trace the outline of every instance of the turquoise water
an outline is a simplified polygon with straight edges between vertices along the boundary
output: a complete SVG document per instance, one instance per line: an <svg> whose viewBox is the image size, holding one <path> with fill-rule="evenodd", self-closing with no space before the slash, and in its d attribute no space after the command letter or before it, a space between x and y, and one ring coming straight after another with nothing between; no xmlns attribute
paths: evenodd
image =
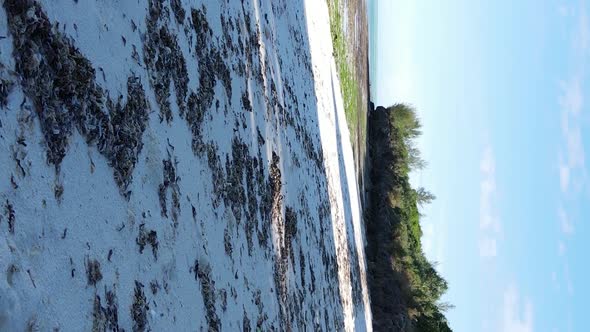
<svg viewBox="0 0 590 332"><path fill-rule="evenodd" d="M377 77L377 42L378 38L377 34L378 18L378 0L367 0L368 17L369 35L369 82L370 86L369 97L371 101L374 101L377 94L377 87L376 83Z"/></svg>

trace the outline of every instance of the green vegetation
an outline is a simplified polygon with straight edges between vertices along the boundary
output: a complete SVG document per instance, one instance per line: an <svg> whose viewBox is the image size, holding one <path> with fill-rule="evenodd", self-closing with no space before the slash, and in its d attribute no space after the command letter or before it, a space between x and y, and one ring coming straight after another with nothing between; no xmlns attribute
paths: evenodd
<svg viewBox="0 0 590 332"><path fill-rule="evenodd" d="M358 111L359 109L359 95L360 89L355 76L353 61L349 60L353 57L347 53L348 48L345 34L343 28L343 10L340 0L333 0L328 2L330 21L330 26L335 59L342 92L347 123L351 134L351 140L355 139L357 132L360 136L361 142L365 141L365 137L364 128L366 128L366 121L365 117L359 117Z"/></svg>
<svg viewBox="0 0 590 332"><path fill-rule="evenodd" d="M367 232L368 242L367 255L369 262L370 285L374 327L376 331L450 331L444 313L450 304L440 302L440 298L447 289L447 283L437 272L434 265L426 259L421 246L420 206L427 204L436 197L423 188L413 189L409 182L409 171L426 166L413 142L421 133L421 126L413 108L399 104L388 108L380 107L373 111L369 119L369 137L370 179L372 184L369 195L370 204L367 213Z"/></svg>

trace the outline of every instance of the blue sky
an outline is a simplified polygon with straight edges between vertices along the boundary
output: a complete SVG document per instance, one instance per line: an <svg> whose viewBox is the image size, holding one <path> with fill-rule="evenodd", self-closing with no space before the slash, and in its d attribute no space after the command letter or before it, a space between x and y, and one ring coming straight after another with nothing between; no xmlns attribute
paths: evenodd
<svg viewBox="0 0 590 332"><path fill-rule="evenodd" d="M488 1L452 0L443 5L427 0L378 0L376 56L376 75L372 79L373 99L379 106L402 102L413 104L422 118L424 133L419 142L424 157L429 163L428 169L413 175L414 184L428 187L438 199L425 210L423 244L429 259L439 262L439 269L451 285L446 299L457 307L447 314L455 331L586 331L586 300L590 295L590 266L585 258L590 251L590 241L585 241L590 234L590 189L584 149L590 138L590 110L586 101L589 94L590 34L590 3L558 0Z"/></svg>

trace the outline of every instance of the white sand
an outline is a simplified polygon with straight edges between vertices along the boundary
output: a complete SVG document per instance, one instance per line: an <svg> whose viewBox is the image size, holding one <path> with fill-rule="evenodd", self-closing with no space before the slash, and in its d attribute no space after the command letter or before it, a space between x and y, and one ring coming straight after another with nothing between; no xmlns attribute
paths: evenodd
<svg viewBox="0 0 590 332"><path fill-rule="evenodd" d="M184 331L207 330L206 312L200 280L195 280L194 265L210 266L215 292L214 310L224 331L238 331L248 324L254 331L259 320L262 330L281 329L279 301L274 279L277 257L284 249L285 207L293 208L297 215L296 234L292 243L295 259L286 266L287 301L282 307L293 330L371 330L371 317L365 271L364 236L351 146L332 50L326 1L244 1L244 7L261 33L259 48L263 61L254 58L252 66L263 66L264 78L262 84L251 75L246 78L231 70L231 106L220 80L215 87L215 99L221 102L218 110L214 104L204 118L203 137L217 146L223 172L227 156L231 159L233 135L246 144L252 157L260 150L267 180L273 151L280 157L283 199L280 216L272 221L272 241L269 248L261 247L255 234L252 254L247 253L245 205L240 222L222 200L218 207L212 206L213 182L207 158L196 156L191 149L191 132L184 119L180 118L172 86L170 101L174 118L170 124L159 121L159 109L145 69L131 58L131 45L135 45L143 59L141 35L145 30L146 5L141 1L40 0L51 21L58 22L96 70L96 82L113 97L126 94L127 77L133 72L141 78L152 110L130 188L132 192L129 202L120 193L106 159L74 129L59 175L46 161L46 145L30 99L20 108L25 94L18 83L9 95L7 108L0 110L0 213L0 331L19 331L30 325L40 330L81 331L92 330L95 295L106 307L106 290L116 293L119 326L130 332L133 326L131 311L136 280L143 284L149 308L148 325L152 331ZM161 216L158 189L163 180L162 161L170 154L175 157L181 203L177 229L171 219ZM241 23L242 35L236 30L230 33L234 42L246 35L241 2L232 0L220 6L217 1L206 2L207 18L215 37L223 40L220 13ZM192 28L188 34L170 17L169 30L175 33L187 63L190 90L199 88L199 65L189 44ZM283 124L281 111L295 116L295 126L304 126L323 161L324 171L306 156L305 146L292 125ZM0 62L13 71L12 39L7 31L6 11L0 9L0 37ZM136 243L140 225L157 232L159 246L156 260L149 244L141 254ZM95 258L100 264L102 279L94 286L87 283L85 261ZM270 81L276 84L281 109L268 109L267 99L271 97ZM321 224L318 211L323 201L329 202L328 223ZM9 233L7 203L15 210L14 234ZM242 110L242 91L247 91L254 112ZM54 185L58 179L65 189L60 204L54 196ZM231 237L232 254L225 254L224 233ZM13 157L16 150L27 173L22 175ZM200 8L194 1L183 0L183 5L190 18L190 7ZM225 61L230 65L243 61L244 57L230 55ZM286 92L289 83L298 101L294 103ZM161 286L155 295L149 288L154 280ZM306 70L302 59L309 57L312 73ZM26 147L16 142L20 135L26 139ZM257 127L266 143L258 144ZM135 33L131 28L131 19L139 26ZM171 195L168 191L167 203L170 210ZM256 233L264 226L258 221ZM292 31L301 31L301 40ZM33 121L22 121L29 114ZM192 205L197 213L193 220Z"/></svg>

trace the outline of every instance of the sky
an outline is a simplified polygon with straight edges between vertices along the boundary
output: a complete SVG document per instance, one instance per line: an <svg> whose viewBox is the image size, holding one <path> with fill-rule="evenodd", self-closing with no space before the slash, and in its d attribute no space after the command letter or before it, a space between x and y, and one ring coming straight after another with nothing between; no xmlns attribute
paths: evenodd
<svg viewBox="0 0 590 332"><path fill-rule="evenodd" d="M451 0L444 4L427 0L368 0L376 9L371 19L374 23L371 89L372 99L377 105L388 106L398 102L409 103L416 108L423 124L423 134L418 143L429 168L411 175L413 183L427 188L437 196L436 201L425 209L423 247L430 260L438 262L438 269L450 284L444 299L456 306L446 314L454 331L501 331L505 332L556 331L585 331L587 300L590 296L590 267L585 256L590 247L590 187L584 149L590 139L590 110L588 106L590 62L590 2L554 0L490 1Z"/></svg>

